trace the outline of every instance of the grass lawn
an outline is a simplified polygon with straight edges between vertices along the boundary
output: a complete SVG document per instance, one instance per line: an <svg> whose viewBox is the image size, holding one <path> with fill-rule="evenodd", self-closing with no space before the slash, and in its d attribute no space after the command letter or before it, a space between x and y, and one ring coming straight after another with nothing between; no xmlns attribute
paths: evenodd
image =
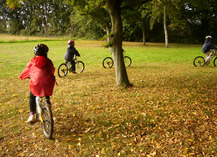
<svg viewBox="0 0 217 157"><path fill-rule="evenodd" d="M42 38L29 39L28 43L24 37L14 37L9 36L0 39L0 69L0 147L0 156L92 156L96 157L101 156L170 156L217 156L217 110L216 105L217 99L216 80L217 76L216 69L212 63L208 66L201 68L197 68L193 66L193 59L197 56L202 54L200 45L169 44L170 48L164 48L164 44L148 43L144 47L142 43L132 42L124 42L122 47L126 50L126 55L131 57L133 62L131 66L127 68L128 77L133 87L126 89L116 87L114 67L110 69L104 69L102 66L102 60L107 56L111 56L110 50L102 47L103 42L99 41L75 40L77 50L82 54L80 58L85 64L85 69L83 73L79 74L69 74L64 78L59 78L56 72L56 78L59 85L55 87L53 96L51 97L55 126L55 131L52 140L45 139L41 127L39 123L32 125L26 123L29 113L29 107L28 103L29 93L29 80L18 80L19 75L33 56L33 49L35 45L41 42ZM67 44L67 40L57 39L53 39L42 40L49 48L49 57L53 62L57 71L59 65L64 62L63 56L65 52Z"/></svg>

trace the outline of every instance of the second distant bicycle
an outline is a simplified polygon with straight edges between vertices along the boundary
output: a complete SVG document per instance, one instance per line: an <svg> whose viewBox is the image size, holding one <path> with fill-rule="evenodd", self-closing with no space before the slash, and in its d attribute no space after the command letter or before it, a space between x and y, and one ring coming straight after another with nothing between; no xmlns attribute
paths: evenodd
<svg viewBox="0 0 217 157"><path fill-rule="evenodd" d="M108 57L104 58L104 59L102 63L103 67L106 68L112 68L112 67L114 64L114 62L112 58L111 57ZM125 52L122 48L123 53L123 57L125 65L126 66L130 66L132 64L132 60L129 56L125 56L124 53ZM111 55L113 52L112 47L111 49Z"/></svg>

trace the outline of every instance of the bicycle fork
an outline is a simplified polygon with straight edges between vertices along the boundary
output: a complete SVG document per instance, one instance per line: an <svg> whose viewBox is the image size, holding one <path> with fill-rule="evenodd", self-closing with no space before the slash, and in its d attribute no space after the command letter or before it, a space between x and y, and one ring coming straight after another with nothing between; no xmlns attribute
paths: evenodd
<svg viewBox="0 0 217 157"><path fill-rule="evenodd" d="M39 118L42 123L43 123L42 110L40 104L42 104L42 98L38 96L36 98L36 104L39 115Z"/></svg>

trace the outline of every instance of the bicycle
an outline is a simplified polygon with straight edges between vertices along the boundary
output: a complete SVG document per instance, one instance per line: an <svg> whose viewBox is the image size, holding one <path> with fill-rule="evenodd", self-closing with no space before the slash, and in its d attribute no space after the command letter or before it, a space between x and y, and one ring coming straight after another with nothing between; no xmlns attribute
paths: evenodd
<svg viewBox="0 0 217 157"><path fill-rule="evenodd" d="M207 62L204 57L200 56L198 56L194 59L193 64L195 67L203 67L205 65L209 65L211 60L214 58L213 62L214 66L217 66L217 56L216 51L209 57L211 58L207 59Z"/></svg>
<svg viewBox="0 0 217 157"><path fill-rule="evenodd" d="M111 57L108 57L104 58L104 59L102 63L103 67L106 68L112 68L112 67L114 64L114 62L112 58ZM128 56L123 55L125 56L123 56L124 60L125 66L130 66L132 63L132 59Z"/></svg>
<svg viewBox="0 0 217 157"><path fill-rule="evenodd" d="M71 67L71 65L72 67L71 62L67 61L64 63L60 64L60 66L58 68L58 76L60 77L64 77L69 73L67 72L72 72ZM78 62L77 57L74 57L73 61L74 60L75 62L75 69L76 67L75 73L81 73L83 72L85 68L85 64L81 61L79 61Z"/></svg>
<svg viewBox="0 0 217 157"><path fill-rule="evenodd" d="M44 98L42 97L37 96L36 99L37 115L37 119L39 119L39 121L40 121L42 125L42 129L44 134L46 138L50 139L52 138L54 125L53 116L51 109L51 104L47 104L49 103L43 101Z"/></svg>

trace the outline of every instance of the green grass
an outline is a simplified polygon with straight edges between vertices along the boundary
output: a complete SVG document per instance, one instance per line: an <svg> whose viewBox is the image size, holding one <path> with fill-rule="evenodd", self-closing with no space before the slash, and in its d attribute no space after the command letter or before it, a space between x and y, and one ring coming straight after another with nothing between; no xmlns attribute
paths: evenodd
<svg viewBox="0 0 217 157"><path fill-rule="evenodd" d="M33 57L33 49L35 45L41 42L39 38L34 41L28 42L8 42L0 43L1 52L0 53L1 60L0 65L1 70L0 75L0 154L2 156L68 156L188 156L213 156L217 155L216 150L217 145L216 94L216 69L212 64L202 68L195 68L192 62L195 57L202 54L201 49L201 45L170 44L168 49L164 48L164 44L148 43L144 47L142 43L130 42L124 42L122 47L126 50L126 55L131 57L133 62L131 66L127 68L128 77L133 87L126 89L116 87L114 68L106 69L102 68L102 60L107 56L111 56L110 50L102 47L103 42L99 41L92 41L76 40L76 47L82 56L79 59L83 61L86 67L83 73L79 74L69 74L64 78L60 78L55 73L59 86L55 87L53 96L51 97L52 107L55 123L54 140L48 140L44 138L40 124L30 125L26 123L29 113L28 99L29 89L28 85L29 80L22 81L17 78L31 58ZM63 56L65 52L67 40L56 39L42 42L47 44L50 50L48 56L53 62L57 71L59 65L64 61Z"/></svg>

